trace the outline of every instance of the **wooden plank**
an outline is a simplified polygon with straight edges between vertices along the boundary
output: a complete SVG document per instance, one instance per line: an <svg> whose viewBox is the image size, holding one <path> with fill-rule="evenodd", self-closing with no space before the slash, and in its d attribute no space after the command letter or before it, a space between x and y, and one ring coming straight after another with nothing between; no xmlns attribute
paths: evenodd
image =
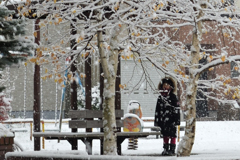
<svg viewBox="0 0 240 160"><path fill-rule="evenodd" d="M124 110L116 110L115 115L117 118L120 118L124 116Z"/></svg>
<svg viewBox="0 0 240 160"><path fill-rule="evenodd" d="M103 126L103 120L70 120L69 123L69 128L102 128ZM116 123L117 127L123 127L123 123L122 120L116 120Z"/></svg>
<svg viewBox="0 0 240 160"><path fill-rule="evenodd" d="M82 118L86 117L86 112L88 111L84 110L75 110L77 111L70 110L68 113L69 118Z"/></svg>
<svg viewBox="0 0 240 160"><path fill-rule="evenodd" d="M87 114L85 118L102 118L103 115L101 110L89 110L88 109Z"/></svg>
<svg viewBox="0 0 240 160"><path fill-rule="evenodd" d="M116 123L117 127L123 127L123 121L121 120L116 120Z"/></svg>
<svg viewBox="0 0 240 160"><path fill-rule="evenodd" d="M76 111L71 110L68 112L68 116L71 118L102 118L103 114L102 115L102 110L74 110ZM116 110L115 113L116 117L119 118L123 117L124 113L124 110Z"/></svg>
<svg viewBox="0 0 240 160"><path fill-rule="evenodd" d="M48 133L44 132L34 132L33 135L35 137L43 137L47 138L48 137L50 139L59 138L59 137L67 139L68 138L85 138L89 137L94 138L101 138L105 135L104 134L103 132L79 132L75 133L69 132L52 132ZM161 133L159 132L116 132L117 136L124 137L135 137L133 136L140 137L145 137L151 135L161 135Z"/></svg>

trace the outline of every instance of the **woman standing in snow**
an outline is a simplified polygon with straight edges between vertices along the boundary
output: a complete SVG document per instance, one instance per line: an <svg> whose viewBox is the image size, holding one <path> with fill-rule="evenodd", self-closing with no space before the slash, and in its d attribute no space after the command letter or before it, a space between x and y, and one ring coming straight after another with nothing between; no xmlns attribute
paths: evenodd
<svg viewBox="0 0 240 160"><path fill-rule="evenodd" d="M179 103L177 97L174 93L175 91L176 93L176 86L173 79L171 78L163 78L159 84L158 88L160 92L160 94L157 101L155 113L155 119L154 124L155 126L159 126L161 130L161 134L163 135L163 146L164 150L161 155L168 155L172 156L175 155L176 142L177 132L177 125L180 125L180 110Z"/></svg>

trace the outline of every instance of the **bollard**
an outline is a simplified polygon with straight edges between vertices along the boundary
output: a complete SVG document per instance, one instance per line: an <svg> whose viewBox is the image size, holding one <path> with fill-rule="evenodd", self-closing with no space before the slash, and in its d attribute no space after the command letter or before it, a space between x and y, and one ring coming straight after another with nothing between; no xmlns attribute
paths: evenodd
<svg viewBox="0 0 240 160"><path fill-rule="evenodd" d="M44 137L42 137L42 149L45 149ZM42 121L42 132L46 131L44 129L44 121Z"/></svg>
<svg viewBox="0 0 240 160"><path fill-rule="evenodd" d="M177 140L179 143L180 139L180 125L178 125L178 140Z"/></svg>
<svg viewBox="0 0 240 160"><path fill-rule="evenodd" d="M32 142L32 123L30 123L30 139Z"/></svg>

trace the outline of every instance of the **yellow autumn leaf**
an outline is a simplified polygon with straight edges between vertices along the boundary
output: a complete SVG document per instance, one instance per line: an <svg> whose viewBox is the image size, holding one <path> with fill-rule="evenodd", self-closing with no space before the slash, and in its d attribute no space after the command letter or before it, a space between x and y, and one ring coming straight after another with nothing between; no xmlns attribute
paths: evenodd
<svg viewBox="0 0 240 160"><path fill-rule="evenodd" d="M85 74L81 73L80 76L81 78L85 78L87 76Z"/></svg>
<svg viewBox="0 0 240 160"><path fill-rule="evenodd" d="M85 54L85 58L91 53L87 52Z"/></svg>
<svg viewBox="0 0 240 160"><path fill-rule="evenodd" d="M52 78L52 74L51 74L46 77L48 78Z"/></svg>
<svg viewBox="0 0 240 160"><path fill-rule="evenodd" d="M169 61L165 61L165 62L168 66L169 62Z"/></svg>
<svg viewBox="0 0 240 160"><path fill-rule="evenodd" d="M160 6L161 7L165 6L164 5L161 1Z"/></svg>
<svg viewBox="0 0 240 160"><path fill-rule="evenodd" d="M45 73L49 72L48 71L48 69L45 69Z"/></svg>
<svg viewBox="0 0 240 160"><path fill-rule="evenodd" d="M224 61L225 61L226 57L225 59L225 56L222 56L221 60Z"/></svg>
<svg viewBox="0 0 240 160"><path fill-rule="evenodd" d="M34 37L37 37L37 32L34 32Z"/></svg>
<svg viewBox="0 0 240 160"><path fill-rule="evenodd" d="M239 69L236 65L234 68L237 72Z"/></svg>
<svg viewBox="0 0 240 160"><path fill-rule="evenodd" d="M45 76L40 78L44 79L42 80L46 80L47 77Z"/></svg>
<svg viewBox="0 0 240 160"><path fill-rule="evenodd" d="M61 65L59 64L57 64L57 67L56 67L58 71L61 67Z"/></svg>
<svg viewBox="0 0 240 160"><path fill-rule="evenodd" d="M35 12L34 14L33 12L32 17L35 18L37 14Z"/></svg>
<svg viewBox="0 0 240 160"><path fill-rule="evenodd" d="M54 0L54 3L58 2L56 1L58 0Z"/></svg>
<svg viewBox="0 0 240 160"><path fill-rule="evenodd" d="M119 88L124 89L124 86L120 84L119 83Z"/></svg>
<svg viewBox="0 0 240 160"><path fill-rule="evenodd" d="M35 63L36 62L36 58L32 58L31 57L30 62Z"/></svg>
<svg viewBox="0 0 240 160"><path fill-rule="evenodd" d="M70 79L72 76L72 74L68 74L67 77Z"/></svg>
<svg viewBox="0 0 240 160"><path fill-rule="evenodd" d="M27 62L25 62L24 65L27 66Z"/></svg>
<svg viewBox="0 0 240 160"><path fill-rule="evenodd" d="M58 23L62 22L62 18L58 18Z"/></svg>
<svg viewBox="0 0 240 160"><path fill-rule="evenodd" d="M153 8L154 10L155 12L157 10L157 6L155 4Z"/></svg>
<svg viewBox="0 0 240 160"><path fill-rule="evenodd" d="M208 71L211 71L215 68L212 67L208 69L210 70Z"/></svg>
<svg viewBox="0 0 240 160"><path fill-rule="evenodd" d="M224 37L229 38L229 34L227 33L223 33L223 35Z"/></svg>
<svg viewBox="0 0 240 160"><path fill-rule="evenodd" d="M63 79L61 78L57 80L59 81L58 82L59 84L63 82Z"/></svg>

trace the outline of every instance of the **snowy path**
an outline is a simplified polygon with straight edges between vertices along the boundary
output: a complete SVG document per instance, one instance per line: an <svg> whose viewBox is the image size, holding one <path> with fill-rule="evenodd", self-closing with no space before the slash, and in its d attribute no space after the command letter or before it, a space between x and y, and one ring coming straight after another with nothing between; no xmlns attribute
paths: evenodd
<svg viewBox="0 0 240 160"><path fill-rule="evenodd" d="M197 122L196 129L196 134L195 143L193 147L192 154L190 157L161 157L160 154L162 151L162 139L157 139L153 136L148 138L142 138L138 140L138 150L128 150L128 140L125 140L122 145L122 152L125 158L130 157L133 159L137 158L148 159L159 159L163 160L168 159L189 159L193 160L204 159L240 159L240 121L226 121L222 122L216 121L210 122ZM15 140L23 144L22 147L27 151L33 151L33 141L30 141L30 124L13 124L11 125L6 125L7 127L12 128L24 128L28 132L15 132ZM47 151L53 150L56 151L71 151L71 145L66 141L61 141L58 144L57 140L45 140L45 149L41 149ZM100 144L99 140L93 140L93 156L88 156L93 158L100 154ZM53 123L45 124L45 129L55 130L59 128ZM81 153L86 154L84 145L79 139L78 147ZM67 124L63 124L63 131L70 131ZM145 126L152 125L152 122L145 122ZM181 135L182 137L184 133L182 130Z"/></svg>

